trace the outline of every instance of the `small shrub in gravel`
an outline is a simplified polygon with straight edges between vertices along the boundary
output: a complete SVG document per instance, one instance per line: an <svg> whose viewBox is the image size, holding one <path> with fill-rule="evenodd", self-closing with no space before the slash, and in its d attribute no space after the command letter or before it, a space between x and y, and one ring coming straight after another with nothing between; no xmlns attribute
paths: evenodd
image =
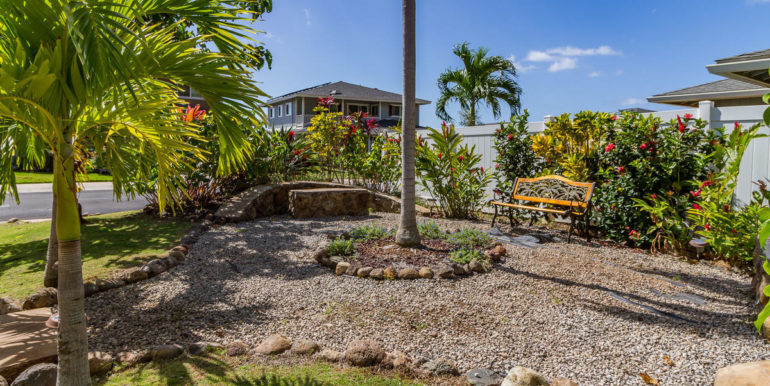
<svg viewBox="0 0 770 386"><path fill-rule="evenodd" d="M349 256L354 254L355 248L353 240L349 239L344 239L338 238L329 243L329 244L326 248L327 254L334 256L334 255L341 256Z"/></svg>
<svg viewBox="0 0 770 386"><path fill-rule="evenodd" d="M460 264L467 264L474 260L480 262L485 262L486 258L485 254L479 250L470 248L460 248L462 249L452 251L450 252L449 259L453 262Z"/></svg>
<svg viewBox="0 0 770 386"><path fill-rule="evenodd" d="M465 248L481 247L487 244L490 240L490 236L483 231L472 228L468 228L452 233L447 237L447 241L452 245L452 249L457 249L457 250Z"/></svg>
<svg viewBox="0 0 770 386"><path fill-rule="evenodd" d="M440 239L445 237L446 235L438 226L434 221L427 221L418 224L418 231L422 239Z"/></svg>
<svg viewBox="0 0 770 386"><path fill-rule="evenodd" d="M355 228L349 232L351 238L355 241L360 241L377 240L386 238L386 237L394 235L395 233L393 229L389 229L381 226L369 225L364 225Z"/></svg>

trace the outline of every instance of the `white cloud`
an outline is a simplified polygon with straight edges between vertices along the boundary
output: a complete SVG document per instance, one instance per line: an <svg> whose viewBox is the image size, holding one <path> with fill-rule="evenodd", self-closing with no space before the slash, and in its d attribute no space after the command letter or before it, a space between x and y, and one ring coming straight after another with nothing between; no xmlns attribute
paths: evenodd
<svg viewBox="0 0 770 386"><path fill-rule="evenodd" d="M306 8L303 9L304 15L305 15L306 25L310 25L311 24L311 20L310 9Z"/></svg>
<svg viewBox="0 0 770 386"><path fill-rule="evenodd" d="M598 71L593 71L588 74L588 77L593 78L599 77L602 74Z"/></svg>
<svg viewBox="0 0 770 386"><path fill-rule="evenodd" d="M577 60L574 58L567 57L559 58L550 65L548 69L549 72L554 72L573 69L576 68Z"/></svg>
<svg viewBox="0 0 770 386"><path fill-rule="evenodd" d="M552 48L545 51L549 54L554 54L562 56L572 57L577 56L593 56L598 55L602 56L613 55L621 55L622 53L618 51L613 50L610 46L604 45L595 48L589 48L583 49L575 47L569 46Z"/></svg>
<svg viewBox="0 0 770 386"><path fill-rule="evenodd" d="M770 0L747 0L747 4L767 3L770 3Z"/></svg>
<svg viewBox="0 0 770 386"><path fill-rule="evenodd" d="M538 51L532 50L534 51L530 51L525 59L525 60L529 61L538 62L550 62L555 60L555 58L548 54L542 51Z"/></svg>
<svg viewBox="0 0 770 386"><path fill-rule="evenodd" d="M621 106L630 106L642 104L646 102L644 99L631 97L632 98L627 98L622 101L621 102Z"/></svg>
<svg viewBox="0 0 770 386"><path fill-rule="evenodd" d="M512 53L507 59L513 63L515 67L517 72L523 74L528 72L536 68L536 66L531 64L527 65L523 63L516 61L515 57Z"/></svg>

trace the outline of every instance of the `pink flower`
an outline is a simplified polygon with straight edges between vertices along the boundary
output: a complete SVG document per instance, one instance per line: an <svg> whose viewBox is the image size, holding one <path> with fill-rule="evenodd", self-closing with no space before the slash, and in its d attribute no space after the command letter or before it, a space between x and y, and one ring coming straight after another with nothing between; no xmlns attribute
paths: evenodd
<svg viewBox="0 0 770 386"><path fill-rule="evenodd" d="M605 148L605 153L607 153L613 150L615 147L614 143L609 143Z"/></svg>
<svg viewBox="0 0 770 386"><path fill-rule="evenodd" d="M697 210L701 210L702 208L701 206L696 203L693 204L693 209Z"/></svg>
<svg viewBox="0 0 770 386"><path fill-rule="evenodd" d="M463 157L461 154L458 158L459 161L462 162L464 158Z"/></svg>
<svg viewBox="0 0 770 386"><path fill-rule="evenodd" d="M497 169L501 166L498 164L496 164L495 167Z"/></svg>
<svg viewBox="0 0 770 386"><path fill-rule="evenodd" d="M610 118L610 119L614 121L617 120L617 116L613 114Z"/></svg>
<svg viewBox="0 0 770 386"><path fill-rule="evenodd" d="M684 115L684 119L687 120L691 119L693 115L689 113L688 113Z"/></svg>
<svg viewBox="0 0 770 386"><path fill-rule="evenodd" d="M617 169L617 172L621 174L625 171L625 168L623 166L619 166Z"/></svg>
<svg viewBox="0 0 770 386"><path fill-rule="evenodd" d="M696 190L698 191L691 191L690 194L694 197L698 197L700 195L701 191L701 189Z"/></svg>
<svg viewBox="0 0 770 386"><path fill-rule="evenodd" d="M508 138L509 141L513 139L513 135L511 134L509 134L507 138Z"/></svg>
<svg viewBox="0 0 770 386"><path fill-rule="evenodd" d="M657 195L656 194L652 194L651 197L653 199L657 199Z"/></svg>
<svg viewBox="0 0 770 386"><path fill-rule="evenodd" d="M639 147L640 150L644 150L648 148L648 147L647 143L642 143Z"/></svg>
<svg viewBox="0 0 770 386"><path fill-rule="evenodd" d="M442 153L438 153L438 159L441 159L443 155Z"/></svg>
<svg viewBox="0 0 770 386"><path fill-rule="evenodd" d="M678 130L680 133L684 133L685 129L685 127L679 116L677 116L678 126Z"/></svg>
<svg viewBox="0 0 770 386"><path fill-rule="evenodd" d="M707 180L702 183L700 187L701 189L709 186L713 184L713 182L709 180Z"/></svg>

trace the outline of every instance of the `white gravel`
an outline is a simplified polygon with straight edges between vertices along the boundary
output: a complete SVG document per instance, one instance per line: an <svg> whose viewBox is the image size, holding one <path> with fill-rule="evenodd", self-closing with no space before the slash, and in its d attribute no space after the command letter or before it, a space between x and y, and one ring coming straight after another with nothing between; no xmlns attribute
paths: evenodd
<svg viewBox="0 0 770 386"><path fill-rule="evenodd" d="M665 385L710 385L718 368L738 362L770 359L770 346L762 341L751 324L748 277L703 264L688 264L668 255L651 255L634 250L573 243L554 242L535 250L507 245L509 259L489 273L459 279L380 282L335 274L306 257L309 252L327 242L326 232L339 231L367 222L396 226L398 215L378 214L369 217L301 220L282 217L217 227L208 231L191 249L187 260L172 271L143 282L94 295L87 299L91 348L115 353L158 344L241 340L253 346L272 333L315 340L323 346L343 351L346 342L363 337L379 340L387 350L400 349L415 357L453 359L462 372L480 366L503 372L514 366L529 366L550 378L566 377L586 385L644 385L640 373L645 373ZM465 226L488 228L486 224L437 219L440 226L453 229ZM679 294L696 295L693 301L670 297Z"/></svg>

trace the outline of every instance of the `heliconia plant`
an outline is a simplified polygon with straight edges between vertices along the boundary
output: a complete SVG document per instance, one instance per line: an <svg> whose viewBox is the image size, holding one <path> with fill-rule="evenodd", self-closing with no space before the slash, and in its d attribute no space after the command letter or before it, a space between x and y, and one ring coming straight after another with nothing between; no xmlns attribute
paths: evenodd
<svg viewBox="0 0 770 386"><path fill-rule="evenodd" d="M766 274L770 275L770 260L768 260L768 252L767 241L770 236L770 208L764 207L759 210L758 215L760 222L759 231L757 236L761 250L760 256L764 256L764 260L762 267ZM768 303L758 315L754 323L756 328L759 333L762 333L762 327L770 315L770 303ZM763 290L764 295L770 299L770 285L767 285Z"/></svg>

